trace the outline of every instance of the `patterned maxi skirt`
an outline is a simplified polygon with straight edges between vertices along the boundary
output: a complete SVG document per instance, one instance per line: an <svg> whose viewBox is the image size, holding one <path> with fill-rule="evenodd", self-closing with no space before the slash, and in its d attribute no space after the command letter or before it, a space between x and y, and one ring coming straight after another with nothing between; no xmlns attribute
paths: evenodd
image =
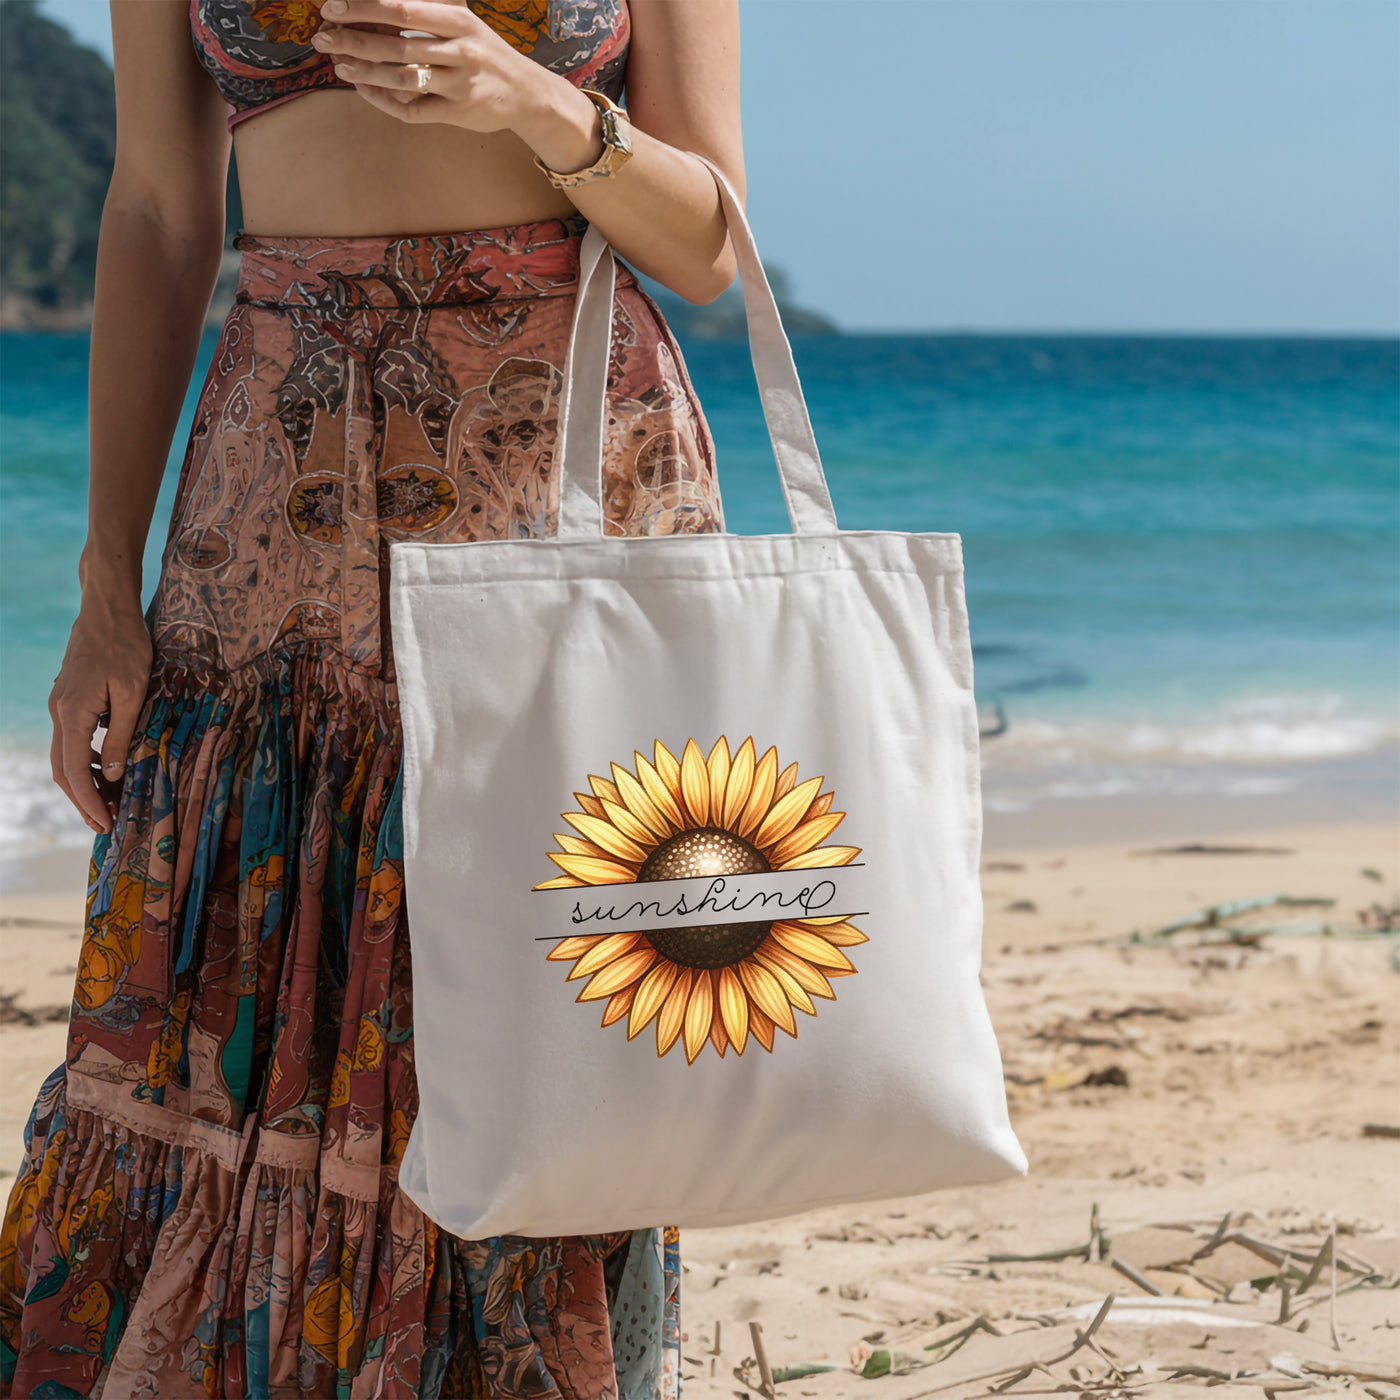
<svg viewBox="0 0 1400 1400"><path fill-rule="evenodd" d="M575 1397L586 1400L665 1400L679 1390L678 1242L670 1227L586 1237L461 1239L434 1225L397 1187L397 1170L417 1108L408 922L401 852L400 733L385 587L392 539L493 540L554 533L559 489L551 453L585 220L579 215L492 229L417 236L239 237L240 281L198 400L149 621L156 653L112 832L95 839L66 1056L38 1091L0 1234L0 1391L32 1397ZM619 535L724 530L711 438L671 330L632 274L619 266L604 467L606 532Z"/></svg>

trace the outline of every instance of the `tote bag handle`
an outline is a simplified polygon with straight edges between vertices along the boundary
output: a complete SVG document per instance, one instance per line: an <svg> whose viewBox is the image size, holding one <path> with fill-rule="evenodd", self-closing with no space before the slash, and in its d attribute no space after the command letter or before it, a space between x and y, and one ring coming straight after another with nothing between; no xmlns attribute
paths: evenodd
<svg viewBox="0 0 1400 1400"><path fill-rule="evenodd" d="M741 278L751 357L793 534L827 534L839 529L790 347L770 285L763 270L743 208L720 168L705 156L691 152L708 167L715 178ZM612 248L592 223L581 241L578 291L565 368L559 415L560 497L557 535L562 538L597 538L603 536L602 459L607 371L611 350L615 263Z"/></svg>

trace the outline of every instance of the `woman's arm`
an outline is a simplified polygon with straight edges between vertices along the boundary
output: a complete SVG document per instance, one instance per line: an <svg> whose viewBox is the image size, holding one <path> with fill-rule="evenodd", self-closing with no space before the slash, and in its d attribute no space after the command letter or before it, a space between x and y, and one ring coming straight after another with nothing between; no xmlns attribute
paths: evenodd
<svg viewBox="0 0 1400 1400"><path fill-rule="evenodd" d="M627 108L633 124L633 157L615 175L564 192L628 262L696 304L712 301L732 282L736 269L715 184L707 167L684 152L701 151L723 169L742 200L744 183L739 103L739 33L737 0L630 0L632 34L627 77ZM587 168L603 151L599 114L578 87L517 51L463 5L431 0L324 0L322 29L312 42L338 58L337 72L378 107L404 121L447 122L477 131L513 130L549 167L562 172ZM433 92L420 96L411 92L414 77L402 64L433 64ZM347 26L378 24L439 34L441 39L409 38Z"/></svg>
<svg viewBox="0 0 1400 1400"><path fill-rule="evenodd" d="M745 190L739 104L739 30L737 0L629 0L632 24L626 88L627 112L632 121L633 158L612 176L564 191L633 266L695 303L710 303L732 282L736 268L711 171L683 152L700 151L718 163L742 201ZM545 86L539 102L526 109L515 130L552 170L566 172L586 168L602 154L602 139L597 110L578 88L564 79Z"/></svg>
<svg viewBox="0 0 1400 1400"><path fill-rule="evenodd" d="M103 711L111 715L102 751L104 777L117 783L148 684L151 648L141 609L141 560L161 478L192 370L218 270L224 236L224 202L230 144L221 98L195 57L189 37L187 0L111 0L117 119L117 152L100 226L89 369L90 452L87 539L79 561L81 604L48 705L55 725L50 759L54 779L96 831L111 828L110 806L89 772L92 734Z"/></svg>

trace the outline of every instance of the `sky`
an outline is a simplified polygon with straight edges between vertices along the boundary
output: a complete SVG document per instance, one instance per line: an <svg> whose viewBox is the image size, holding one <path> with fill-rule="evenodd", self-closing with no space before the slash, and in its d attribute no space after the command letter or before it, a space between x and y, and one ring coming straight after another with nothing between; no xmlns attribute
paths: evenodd
<svg viewBox="0 0 1400 1400"><path fill-rule="evenodd" d="M825 312L848 331L1395 333L1400 331L1400 4L1395 0L740 0L747 209L762 256L786 271L797 302ZM42 9L111 57L107 0L43 0Z"/></svg>

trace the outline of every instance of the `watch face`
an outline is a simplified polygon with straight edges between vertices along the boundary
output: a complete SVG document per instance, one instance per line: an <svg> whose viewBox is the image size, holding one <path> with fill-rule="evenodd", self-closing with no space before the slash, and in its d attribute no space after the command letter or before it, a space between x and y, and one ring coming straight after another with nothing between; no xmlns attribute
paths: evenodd
<svg viewBox="0 0 1400 1400"><path fill-rule="evenodd" d="M618 115L611 111L602 111L602 127L604 138L606 144L627 155L632 153L630 137L626 124L618 120Z"/></svg>

